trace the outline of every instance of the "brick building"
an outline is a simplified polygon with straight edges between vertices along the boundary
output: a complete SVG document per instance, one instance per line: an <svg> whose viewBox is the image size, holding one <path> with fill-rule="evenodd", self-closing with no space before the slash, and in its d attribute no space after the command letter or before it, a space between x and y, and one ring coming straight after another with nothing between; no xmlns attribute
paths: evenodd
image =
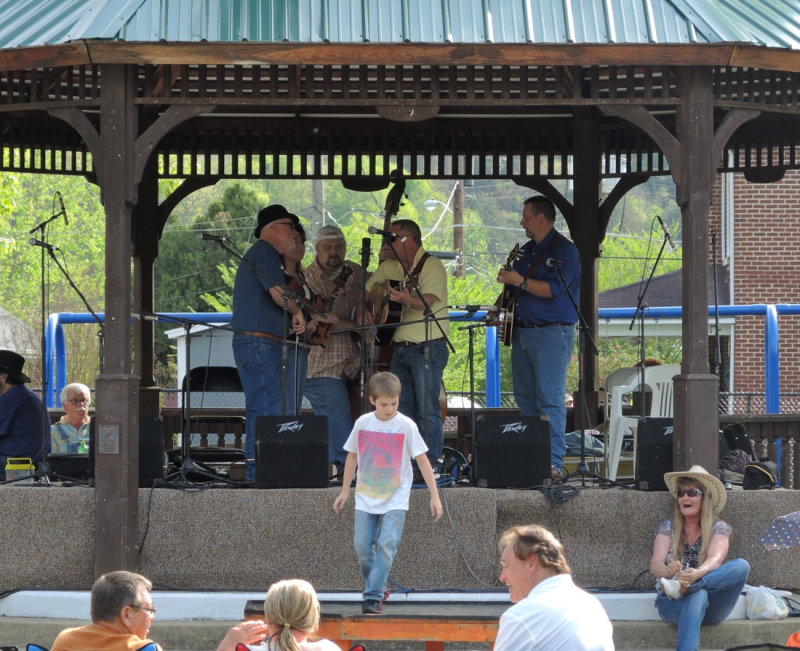
<svg viewBox="0 0 800 651"><path fill-rule="evenodd" d="M782 179L768 183L751 182L741 173L718 175L708 226L718 233L717 262L725 266L730 284L730 304L800 303L800 276L795 268L800 252L800 171L788 169ZM738 316L732 343L732 390L737 393L763 393L765 389L764 318L757 316ZM799 400L786 394L800 393L800 316L780 316L780 377L782 398L781 412L797 411Z"/></svg>

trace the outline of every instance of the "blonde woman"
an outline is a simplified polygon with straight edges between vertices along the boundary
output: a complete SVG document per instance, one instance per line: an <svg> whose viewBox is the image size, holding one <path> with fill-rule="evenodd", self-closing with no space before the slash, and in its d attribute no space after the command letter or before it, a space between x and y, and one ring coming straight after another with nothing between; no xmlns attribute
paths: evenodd
<svg viewBox="0 0 800 651"><path fill-rule="evenodd" d="M686 471L666 473L664 477L666 485L676 501L673 519L662 522L657 528L650 566L650 573L658 577L656 606L662 619L678 627L677 646L678 651L698 649L700 644L700 629L702 624L717 624L726 619L735 605L749 574L749 563L743 559L735 559L725 562L732 530L731 526L717 517L726 503L726 492L722 483L698 464Z"/></svg>
<svg viewBox="0 0 800 651"><path fill-rule="evenodd" d="M270 587L264 605L265 620L269 629L269 636L261 646L248 646L252 651L341 651L339 647L331 641L323 639L313 640L320 624L320 606L313 586L305 580L296 579L278 581Z"/></svg>

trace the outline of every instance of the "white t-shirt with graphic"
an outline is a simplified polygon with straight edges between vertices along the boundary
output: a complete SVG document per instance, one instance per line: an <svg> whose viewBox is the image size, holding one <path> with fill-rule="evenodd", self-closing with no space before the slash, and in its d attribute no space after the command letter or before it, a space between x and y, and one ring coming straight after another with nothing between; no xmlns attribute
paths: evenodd
<svg viewBox="0 0 800 651"><path fill-rule="evenodd" d="M409 418L399 412L389 421L379 420L372 411L358 418L344 446L345 451L357 454L358 464L355 497L355 508L371 514L382 514L392 510L408 510L409 498L413 477L411 459L428 451L415 423Z"/></svg>

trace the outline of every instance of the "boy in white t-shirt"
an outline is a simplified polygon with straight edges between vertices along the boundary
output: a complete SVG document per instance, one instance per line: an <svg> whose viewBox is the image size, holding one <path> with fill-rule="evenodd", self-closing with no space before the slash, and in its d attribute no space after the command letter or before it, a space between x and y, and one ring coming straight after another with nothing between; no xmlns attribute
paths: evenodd
<svg viewBox="0 0 800 651"><path fill-rule="evenodd" d="M362 613L367 614L381 614L386 593L386 584L403 530L413 476L411 458L415 459L430 493L430 513L437 522L443 513L432 468L426 454L427 448L414 421L397 411L402 385L397 376L389 372L381 372L372 376L368 382L369 399L375 410L358 418L344 446L348 454L345 463L342 488L333 505L336 513L340 513L349 496L350 488L357 467L358 469L355 498L354 545L366 586L363 595Z"/></svg>

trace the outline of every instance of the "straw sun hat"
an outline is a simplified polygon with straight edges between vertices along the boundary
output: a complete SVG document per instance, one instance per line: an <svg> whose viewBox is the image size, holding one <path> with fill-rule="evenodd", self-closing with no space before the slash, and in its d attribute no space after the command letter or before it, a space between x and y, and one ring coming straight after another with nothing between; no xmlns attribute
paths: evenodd
<svg viewBox="0 0 800 651"><path fill-rule="evenodd" d="M725 505L727 497L725 488L721 482L717 478L706 471L702 466L694 465L687 471L680 471L665 473L664 479L669 491L676 500L677 498L677 489L681 479L685 478L690 479L702 486L707 501L708 499L715 516L722 510Z"/></svg>

